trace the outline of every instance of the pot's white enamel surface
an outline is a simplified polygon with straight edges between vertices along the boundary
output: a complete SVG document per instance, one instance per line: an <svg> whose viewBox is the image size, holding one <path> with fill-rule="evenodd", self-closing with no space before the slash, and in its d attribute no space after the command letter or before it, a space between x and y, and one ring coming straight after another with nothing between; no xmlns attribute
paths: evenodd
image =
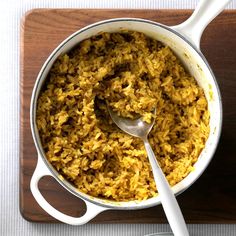
<svg viewBox="0 0 236 236"><path fill-rule="evenodd" d="M160 200L158 196L141 202L114 202L91 197L83 193L79 192L69 183L58 174L47 160L44 154L40 141L35 121L36 115L36 107L38 95L43 84L51 67L58 56L70 50L81 41L101 32L116 32L125 29L142 32L151 37L162 42L170 47L184 64L189 71L196 79L199 84L204 90L207 99L210 112L210 134L205 147L195 165L195 170L191 173L179 183L173 187L174 193L178 194L182 192L193 184L206 168L212 158L218 143L222 124L222 108L219 90L214 76L206 60L200 51L198 41L203 30L198 31L196 38L190 38L187 29L191 23L194 28L193 19L189 24L185 24L173 27L169 27L150 21L142 19L123 18L121 19L113 19L96 23L80 30L69 37L58 46L50 56L43 66L39 74L33 91L31 103L31 127L34 140L38 153L38 164L31 180L31 190L36 200L42 208L55 218L65 223L76 225L84 224L101 212L110 209L140 209L154 206L160 204ZM74 195L83 199L87 205L87 211L84 216L77 218L68 216L60 212L51 206L43 197L38 189L38 180L45 175L51 175L63 186ZM205 23L202 27L207 25L212 18L220 12L228 1L221 1L225 4L218 4L218 8L215 0L214 10L216 11L209 17L205 19ZM196 14L199 18L199 12L204 11L204 7L207 1L200 4Z"/></svg>

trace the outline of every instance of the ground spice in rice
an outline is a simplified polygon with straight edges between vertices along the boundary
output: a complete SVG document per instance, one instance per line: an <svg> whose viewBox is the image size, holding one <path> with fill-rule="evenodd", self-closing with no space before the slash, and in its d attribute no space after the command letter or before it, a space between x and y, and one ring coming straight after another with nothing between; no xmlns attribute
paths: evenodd
<svg viewBox="0 0 236 236"><path fill-rule="evenodd" d="M37 110L37 125L41 141L47 158L59 173L76 186L79 190L92 196L119 201L142 200L156 196L157 192L148 160L142 141L123 132L113 123L107 111L106 102L117 112L122 116L133 118L140 114L146 122L150 122L152 115L151 111L156 107L155 124L149 136L149 141L160 164L169 182L173 186L180 181L193 170L193 166L205 144L209 134L209 115L207 102L203 91L198 85L193 77L189 75L171 49L161 43L138 32L127 31L118 33L103 33L80 42L76 48L58 58L51 69L47 79L38 99Z"/></svg>

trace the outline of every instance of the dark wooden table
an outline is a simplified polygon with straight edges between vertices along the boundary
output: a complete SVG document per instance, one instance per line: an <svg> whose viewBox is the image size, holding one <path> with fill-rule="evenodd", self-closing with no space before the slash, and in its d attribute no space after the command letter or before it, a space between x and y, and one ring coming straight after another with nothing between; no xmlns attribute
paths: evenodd
<svg viewBox="0 0 236 236"><path fill-rule="evenodd" d="M221 139L215 155L210 165L197 182L183 194L177 197L187 223L236 223L236 154L235 150L236 144L236 11L225 11L210 24L205 31L202 38L201 48L216 75L222 94L224 119ZM29 111L31 92L38 73L43 63L55 47L65 38L82 27L94 22L105 19L117 17L137 17L149 19L169 25L177 24L188 18L192 11L187 10L103 10L63 9L59 10L46 9L30 11L24 18L21 25L21 92L20 141L20 211L25 219L36 222L54 222L56 221L41 209L34 199L29 188L29 183L37 162L37 156L31 134L29 120ZM40 189L47 200L58 209L73 216L78 216L86 210L83 202L67 192L51 178L46 177L40 181ZM107 211L97 216L92 222L101 223L162 223L166 221L161 205L149 209L134 211Z"/></svg>

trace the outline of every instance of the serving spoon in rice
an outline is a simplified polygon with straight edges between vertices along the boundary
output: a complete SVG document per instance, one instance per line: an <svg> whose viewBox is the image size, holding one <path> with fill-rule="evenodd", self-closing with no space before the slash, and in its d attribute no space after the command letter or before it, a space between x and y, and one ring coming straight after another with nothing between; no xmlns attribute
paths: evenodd
<svg viewBox="0 0 236 236"><path fill-rule="evenodd" d="M148 139L148 135L152 128L154 124L155 119L152 119L152 123L148 123L142 120L142 117L133 120L128 118L121 117L108 106L107 106L110 115L114 123L123 131L133 136L138 137L142 139L150 162L153 174L156 185L161 201L162 205L169 223L173 232L175 236L188 236L189 234L187 229L186 224L179 206L174 194L164 174L161 169L153 151L149 143ZM173 235L172 233L168 234L163 234L167 236L169 235ZM160 233L154 235L164 235ZM156 113L156 109L152 112Z"/></svg>

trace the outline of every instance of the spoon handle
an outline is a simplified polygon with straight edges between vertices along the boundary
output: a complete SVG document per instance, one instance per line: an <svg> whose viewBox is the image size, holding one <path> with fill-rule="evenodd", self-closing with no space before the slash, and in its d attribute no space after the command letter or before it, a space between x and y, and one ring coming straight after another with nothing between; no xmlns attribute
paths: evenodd
<svg viewBox="0 0 236 236"><path fill-rule="evenodd" d="M147 152L148 157L151 164L153 174L156 185L161 199L162 205L169 223L173 232L175 236L189 236L188 230L187 229L186 224L179 206L173 192L172 191L165 176L162 171L158 163L154 153L147 139L142 140L144 141L145 148Z"/></svg>

